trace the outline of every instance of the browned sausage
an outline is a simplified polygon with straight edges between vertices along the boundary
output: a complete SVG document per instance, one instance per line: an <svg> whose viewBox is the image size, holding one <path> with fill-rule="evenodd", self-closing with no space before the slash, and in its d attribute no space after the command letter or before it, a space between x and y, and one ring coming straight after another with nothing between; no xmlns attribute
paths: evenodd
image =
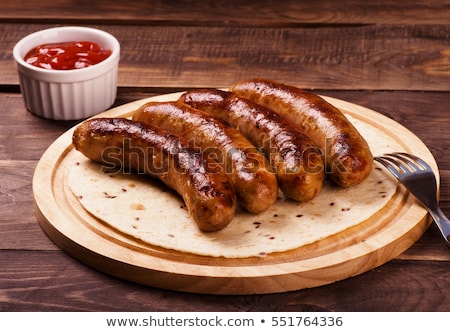
<svg viewBox="0 0 450 332"><path fill-rule="evenodd" d="M225 169L235 187L238 201L244 209L255 214L265 210L278 198L278 185L276 177L263 156L258 152L254 145L238 131L221 121L201 111L184 104L173 102L151 102L144 105L133 114L133 120L147 122L180 135L187 139L191 144L196 145L206 154L217 161L220 167Z"/></svg>
<svg viewBox="0 0 450 332"><path fill-rule="evenodd" d="M373 158L369 146L365 140L341 111L316 94L306 92L298 88L263 79L255 79L237 83L231 87L231 91L262 105L272 108L276 112L288 119L288 121L301 128L311 137L314 142L322 151L326 167L325 171L339 186L346 187L359 183L367 177L373 168Z"/></svg>
<svg viewBox="0 0 450 332"><path fill-rule="evenodd" d="M190 213L200 230L208 232L221 230L228 225L234 217L236 205L236 197L234 189L227 175L222 172L208 173L205 165L205 161L202 156L189 147L187 142L182 138L150 125L121 118L100 118L85 121L74 130L73 141L76 149L92 160L111 166L115 166L132 169L137 172L145 173L158 178L167 185L178 192L183 198Z"/></svg>
<svg viewBox="0 0 450 332"><path fill-rule="evenodd" d="M317 195L322 188L324 176L324 164L319 150L313 143L311 139L291 126L281 117L272 110L240 97L233 93L214 89L202 89L187 92L181 96L180 100L194 107L219 117L241 132L255 145L262 148L266 156L270 161L276 172L281 190L289 197L298 201L308 201Z"/></svg>

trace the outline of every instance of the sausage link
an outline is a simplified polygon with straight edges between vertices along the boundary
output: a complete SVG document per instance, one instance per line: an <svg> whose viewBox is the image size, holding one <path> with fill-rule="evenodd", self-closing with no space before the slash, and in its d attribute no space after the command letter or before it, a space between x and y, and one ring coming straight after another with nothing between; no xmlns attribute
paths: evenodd
<svg viewBox="0 0 450 332"><path fill-rule="evenodd" d="M272 110L240 97L233 93L214 89L200 89L187 92L180 97L181 101L220 118L241 132L255 145L263 149L265 155L270 161L276 172L280 188L288 197L298 201L309 201L318 194L323 186L324 172L324 164L319 150L308 136L298 131Z"/></svg>
<svg viewBox="0 0 450 332"><path fill-rule="evenodd" d="M307 135L311 137L315 144L321 149L325 162L325 171L335 183L343 187L348 187L361 182L368 176L373 167L373 157L367 142L341 111L316 94L310 93L295 87L264 79L256 79L240 82L232 86L230 90L243 97L265 106L269 107L295 125L303 129Z"/></svg>
<svg viewBox="0 0 450 332"><path fill-rule="evenodd" d="M198 146L203 153L216 160L216 166L225 169L235 187L238 201L243 208L252 213L257 213L265 210L276 201L278 194L278 185L276 177L266 161L253 144L238 131L219 120L201 111L184 104L175 102L151 102L144 105L133 114L133 120L147 122L182 136L188 140L192 146Z"/></svg>
<svg viewBox="0 0 450 332"><path fill-rule="evenodd" d="M76 128L73 135L73 142L76 149L92 160L111 166L126 168L158 178L164 183L179 193L184 200L189 212L201 231L209 232L221 230L228 225L235 215L236 203L236 197L234 189L227 175L222 172L211 173L207 172L206 161L202 156L189 147L186 141L182 138L150 125L121 118L99 118L85 121Z"/></svg>

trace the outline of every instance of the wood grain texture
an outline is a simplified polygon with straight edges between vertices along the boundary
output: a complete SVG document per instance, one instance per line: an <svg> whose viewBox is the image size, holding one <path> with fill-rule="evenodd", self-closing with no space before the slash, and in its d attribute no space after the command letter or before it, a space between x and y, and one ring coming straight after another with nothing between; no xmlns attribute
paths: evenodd
<svg viewBox="0 0 450 332"><path fill-rule="evenodd" d="M301 1L240 0L218 1L129 1L125 2L64 0L46 1L17 0L0 2L0 179L0 201L2 208L0 215L0 310L23 311L43 310L172 311L320 311L449 311L449 274L450 250L441 244L439 232L434 225L407 251L387 264L359 276L326 286L281 294L250 296L227 296L193 295L144 287L101 274L72 259L49 240L37 224L31 203L31 178L38 159L55 138L75 124L38 119L25 111L12 58L12 47L22 37L32 31L57 25L85 25L99 27L116 34L126 47L119 76L120 87L116 105L162 93L181 91L193 86L221 87L237 78L260 75L283 79L327 95L369 107L405 125L429 146L441 170L441 204L446 214L450 216L450 161L449 140L449 42L450 0L414 0L405 2L350 0L337 3L333 0Z"/></svg>
<svg viewBox="0 0 450 332"><path fill-rule="evenodd" d="M185 26L181 28L173 26L147 26L95 25L116 36L121 44L121 59L119 67L119 87L140 87L187 88L208 86L227 87L238 80L254 77L264 77L310 89L330 89L423 90L446 91L450 89L450 25L374 25L310 28L207 27ZM0 84L9 85L19 84L12 56L13 45L21 38L31 32L51 26L34 24L1 24L0 29L0 39L2 47L0 51Z"/></svg>
<svg viewBox="0 0 450 332"><path fill-rule="evenodd" d="M2 250L0 254L0 260L3 264L0 274L0 311L135 311L139 312L168 311L208 311L262 311L283 312L324 311L450 311L450 303L448 262L422 262L420 268L414 261L396 260L356 277L333 284L297 292L254 296L252 295L219 297L211 295L193 294L162 290L138 285L102 274L83 265L62 252L34 251L12 251Z"/></svg>
<svg viewBox="0 0 450 332"><path fill-rule="evenodd" d="M265 26L269 25L328 24L447 24L450 17L450 2L446 0L418 0L408 1L409 6L405 6L403 2L395 2L387 0L378 0L369 2L362 0L343 1L338 4L334 0L297 1L249 0L191 1L187 0L177 1L145 1L133 0L125 2L112 2L107 0L93 1L58 0L50 2L37 2L30 0L19 0L15 1L3 1L0 5L0 19L14 21L42 21L42 13L45 13L46 20L57 22L98 22L98 20L109 22L119 22L127 24L218 25L240 25Z"/></svg>

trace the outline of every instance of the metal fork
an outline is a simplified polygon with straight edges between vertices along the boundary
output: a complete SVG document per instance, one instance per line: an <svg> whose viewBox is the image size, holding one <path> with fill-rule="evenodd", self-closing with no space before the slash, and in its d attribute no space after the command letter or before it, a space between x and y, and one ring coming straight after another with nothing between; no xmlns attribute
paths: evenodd
<svg viewBox="0 0 450 332"><path fill-rule="evenodd" d="M399 152L395 153L391 153L379 156L373 158L384 166L409 190L427 210L437 225L447 244L450 246L450 222L441 209L438 204L437 195L437 187L435 175L431 167L424 161L416 156L406 153Z"/></svg>

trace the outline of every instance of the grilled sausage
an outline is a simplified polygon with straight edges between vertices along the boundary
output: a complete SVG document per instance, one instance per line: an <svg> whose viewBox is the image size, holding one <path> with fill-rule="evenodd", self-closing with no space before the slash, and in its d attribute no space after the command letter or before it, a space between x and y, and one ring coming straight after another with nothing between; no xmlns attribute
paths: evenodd
<svg viewBox="0 0 450 332"><path fill-rule="evenodd" d="M236 191L238 201L245 210L254 213L262 212L276 201L278 194L278 185L276 177L263 156L257 150L241 133L223 122L201 111L184 104L175 102L151 102L144 105L133 114L133 120L147 122L180 135L187 139L191 144L197 146L206 154L217 161L218 167L222 167L230 177Z"/></svg>
<svg viewBox="0 0 450 332"><path fill-rule="evenodd" d="M221 118L233 127L236 128L254 144L262 149L276 171L280 189L289 197L298 201L308 201L317 195L322 188L324 176L324 166L320 152L309 137L288 124L283 118L271 110L248 100L240 97L233 93L214 89L202 89L187 92L181 96L180 100L194 107Z"/></svg>
<svg viewBox="0 0 450 332"><path fill-rule="evenodd" d="M208 173L203 157L190 148L184 139L155 127L123 118L100 118L85 121L74 130L73 141L76 149L92 160L111 166L116 166L130 169L156 177L180 194L184 200L190 214L201 230L207 232L220 230L227 226L234 217L236 205L236 197L234 189L227 175L222 172Z"/></svg>
<svg viewBox="0 0 450 332"><path fill-rule="evenodd" d="M311 137L315 144L321 149L325 162L325 171L335 183L343 187L347 187L359 183L367 177L373 168L373 159L369 146L365 140L341 111L316 94L309 93L298 88L263 79L255 79L236 83L230 90L241 96L260 104L271 108L276 112L285 117L290 122L304 130L307 135Z"/></svg>

